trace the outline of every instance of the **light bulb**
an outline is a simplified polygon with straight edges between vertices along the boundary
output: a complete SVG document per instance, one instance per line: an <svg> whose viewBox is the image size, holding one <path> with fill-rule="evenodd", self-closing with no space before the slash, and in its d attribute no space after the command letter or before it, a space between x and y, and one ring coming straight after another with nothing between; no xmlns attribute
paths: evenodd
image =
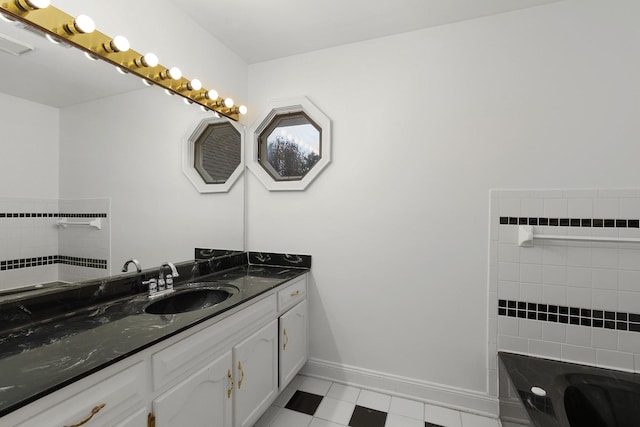
<svg viewBox="0 0 640 427"><path fill-rule="evenodd" d="M197 79L192 79L191 81L187 83L187 89L196 91L201 89L202 87L202 83Z"/></svg>
<svg viewBox="0 0 640 427"><path fill-rule="evenodd" d="M188 105L193 104L193 101L187 98L183 98L183 102Z"/></svg>
<svg viewBox="0 0 640 427"><path fill-rule="evenodd" d="M173 68L168 69L161 73L160 74L160 78L165 79L169 78L174 80L178 80L182 77L182 73L180 69L176 67L171 67Z"/></svg>
<svg viewBox="0 0 640 427"><path fill-rule="evenodd" d="M159 63L158 57L154 54L152 53L148 53L134 60L134 64L139 67L154 67L158 65Z"/></svg>
<svg viewBox="0 0 640 427"><path fill-rule="evenodd" d="M148 87L152 86L153 84L152 82L148 80L143 78L144 79L141 79L143 84Z"/></svg>
<svg viewBox="0 0 640 427"><path fill-rule="evenodd" d="M61 44L61 41L55 38L49 34L45 34L45 38L50 41L50 42L54 44L59 45Z"/></svg>
<svg viewBox="0 0 640 427"><path fill-rule="evenodd" d="M116 67L116 69L119 73L124 75L129 74L127 73L129 72L124 69L120 67Z"/></svg>
<svg viewBox="0 0 640 427"><path fill-rule="evenodd" d="M213 100L217 100L219 96L218 92L216 90L212 89L207 92L206 91L205 97L208 99Z"/></svg>
<svg viewBox="0 0 640 427"><path fill-rule="evenodd" d="M232 98L226 98L224 101L224 105L228 108L232 108L234 104L234 102Z"/></svg>
<svg viewBox="0 0 640 427"><path fill-rule="evenodd" d="M244 105L240 105L239 108L239 112L242 116L243 115L247 114L248 110L246 106Z"/></svg>
<svg viewBox="0 0 640 427"><path fill-rule="evenodd" d="M173 96L174 94L173 92L168 89L165 89L165 93L168 95Z"/></svg>
<svg viewBox="0 0 640 427"><path fill-rule="evenodd" d="M84 52L85 57L90 60L95 61L99 59L97 57L93 55L88 52Z"/></svg>
<svg viewBox="0 0 640 427"><path fill-rule="evenodd" d="M182 77L182 73L180 69L176 67L172 67L172 68L168 70L168 76L174 80L178 80Z"/></svg>
<svg viewBox="0 0 640 427"><path fill-rule="evenodd" d="M125 37L121 36L114 37L109 43L103 44L104 49L108 52L116 53L119 52L127 52L130 48L130 43Z"/></svg>
<svg viewBox="0 0 640 427"><path fill-rule="evenodd" d="M20 9L24 11L34 10L47 8L50 4L50 0L15 0L14 4Z"/></svg>
<svg viewBox="0 0 640 427"><path fill-rule="evenodd" d="M80 34L85 34L92 33L95 29L95 24L93 20L89 16L85 15L78 15L71 24L64 24L64 29L69 35Z"/></svg>

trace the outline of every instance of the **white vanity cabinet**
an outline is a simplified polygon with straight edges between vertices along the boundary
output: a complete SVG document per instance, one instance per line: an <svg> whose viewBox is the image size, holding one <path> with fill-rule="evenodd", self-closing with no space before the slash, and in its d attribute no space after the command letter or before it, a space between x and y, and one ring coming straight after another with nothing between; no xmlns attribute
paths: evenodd
<svg viewBox="0 0 640 427"><path fill-rule="evenodd" d="M152 414L156 427L193 426L213 426L228 427L253 424L262 413L262 405L269 406L277 393L277 362L276 297L271 295L256 303L151 355L153 389L161 393L152 402Z"/></svg>
<svg viewBox="0 0 640 427"><path fill-rule="evenodd" d="M307 329L306 274L280 287L167 339L0 418L0 426L33 427L66 427L83 425L87 427L171 427L182 426L251 427L274 401L278 394L297 373L307 359Z"/></svg>
<svg viewBox="0 0 640 427"><path fill-rule="evenodd" d="M278 292L279 318L279 389L283 390L295 376L306 362L308 357L308 320L306 296L306 282L304 276Z"/></svg>

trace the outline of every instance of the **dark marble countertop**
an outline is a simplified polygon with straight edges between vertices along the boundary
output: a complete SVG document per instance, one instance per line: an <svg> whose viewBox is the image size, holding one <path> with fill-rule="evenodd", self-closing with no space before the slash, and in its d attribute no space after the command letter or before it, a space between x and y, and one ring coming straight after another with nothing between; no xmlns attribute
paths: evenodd
<svg viewBox="0 0 640 427"><path fill-rule="evenodd" d="M123 294L112 292L108 298L75 307L64 298L58 297L64 311L53 314L45 309L46 315L38 317L31 312L35 309L27 303L37 300L41 295L16 301L9 298L4 307L0 298L0 417L33 401L193 326L213 318L309 271L304 266L288 267L268 265L238 265L208 274L193 274L194 267L203 267L197 262L191 262L191 273L183 283L176 281L176 291L203 281L210 285L231 285L239 291L228 299L214 306L194 311L167 315L147 314L143 308L151 302L145 293L139 288L141 281L153 274L131 275L110 286L120 286L131 289ZM93 286L93 295L109 293L100 291L110 287L102 282ZM74 299L87 290L82 287L67 292L74 292ZM33 307L46 306L45 302L33 303Z"/></svg>

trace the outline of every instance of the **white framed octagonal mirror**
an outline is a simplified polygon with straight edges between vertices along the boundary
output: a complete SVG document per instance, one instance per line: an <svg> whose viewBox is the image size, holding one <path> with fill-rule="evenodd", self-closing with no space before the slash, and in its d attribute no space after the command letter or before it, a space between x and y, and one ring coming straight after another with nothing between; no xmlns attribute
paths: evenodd
<svg viewBox="0 0 640 427"><path fill-rule="evenodd" d="M305 97L301 97L272 102L267 111L249 130L252 140L249 147L250 155L248 166L252 173L271 191L286 190L304 190L328 164L331 159L331 123L329 118Z"/></svg>
<svg viewBox="0 0 640 427"><path fill-rule="evenodd" d="M244 129L240 124L227 119L219 118L208 118L201 120L190 136L183 141L183 171L189 180L200 193L228 192L244 170Z"/></svg>

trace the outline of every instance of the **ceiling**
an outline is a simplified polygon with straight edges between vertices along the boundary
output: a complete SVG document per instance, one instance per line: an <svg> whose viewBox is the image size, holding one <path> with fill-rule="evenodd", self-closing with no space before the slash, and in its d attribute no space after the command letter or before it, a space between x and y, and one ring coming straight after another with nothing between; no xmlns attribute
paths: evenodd
<svg viewBox="0 0 640 427"><path fill-rule="evenodd" d="M198 24L249 64L255 63L360 41L537 6L562 0L294 0L239 0L223 1L201 0L163 0L182 10ZM118 75L112 66L101 61L87 61L78 50L53 45L40 34L0 20L0 35L9 36L34 47L33 51L16 57L1 51L3 41L0 37L0 67L2 74L0 81L0 92L59 108L142 88L141 80ZM73 73L68 72L72 63Z"/></svg>
<svg viewBox="0 0 640 427"><path fill-rule="evenodd" d="M555 2L561 0L314 0L242 0L222 1L200 0L171 0L203 28L250 64L341 45L431 27L508 12Z"/></svg>

